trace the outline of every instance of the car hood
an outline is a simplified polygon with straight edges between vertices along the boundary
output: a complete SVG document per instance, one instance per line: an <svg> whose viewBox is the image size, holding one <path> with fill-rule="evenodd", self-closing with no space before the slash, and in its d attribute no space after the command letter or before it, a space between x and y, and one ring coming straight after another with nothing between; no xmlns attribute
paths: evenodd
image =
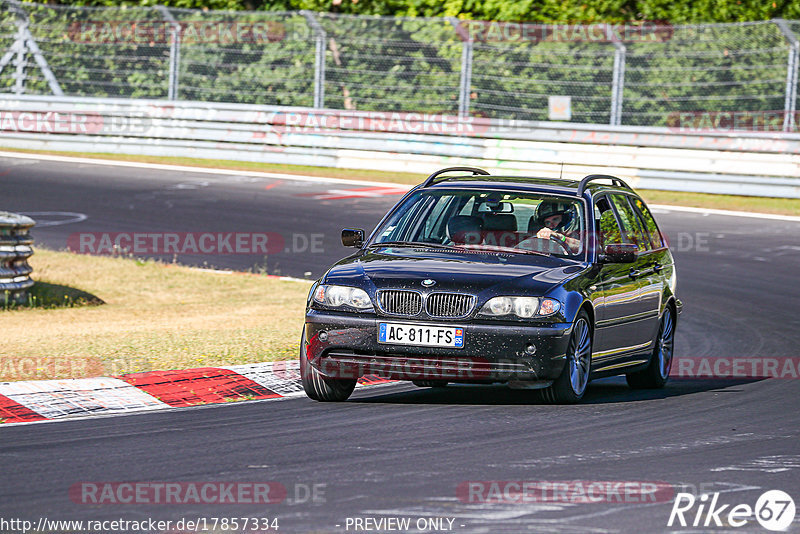
<svg viewBox="0 0 800 534"><path fill-rule="evenodd" d="M510 294L534 291L539 294L543 294L552 287L563 282L585 268L584 264L556 257L521 254L490 253L473 251L452 251L437 249L398 247L387 247L369 248L342 260L333 266L325 276L324 283L348 285L371 285L378 289L387 288L423 289L422 281L430 279L436 282L431 290L479 293L489 289L500 291L507 288Z"/></svg>

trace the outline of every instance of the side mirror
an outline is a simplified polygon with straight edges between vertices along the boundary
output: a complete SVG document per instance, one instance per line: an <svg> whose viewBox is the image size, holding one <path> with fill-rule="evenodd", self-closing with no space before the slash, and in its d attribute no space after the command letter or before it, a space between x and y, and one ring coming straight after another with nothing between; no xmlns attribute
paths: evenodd
<svg viewBox="0 0 800 534"><path fill-rule="evenodd" d="M341 237L342 244L347 247L361 248L364 242L365 237L365 233L363 229L353 228L346 228L342 230Z"/></svg>
<svg viewBox="0 0 800 534"><path fill-rule="evenodd" d="M612 244L606 246L601 261L604 263L631 263L635 262L639 249L637 245L633 244Z"/></svg>

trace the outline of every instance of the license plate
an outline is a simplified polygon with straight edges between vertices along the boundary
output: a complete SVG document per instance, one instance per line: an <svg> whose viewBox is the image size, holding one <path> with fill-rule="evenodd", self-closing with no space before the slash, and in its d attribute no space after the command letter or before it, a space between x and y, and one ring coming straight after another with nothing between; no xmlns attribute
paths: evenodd
<svg viewBox="0 0 800 534"><path fill-rule="evenodd" d="M379 323L378 343L457 348L464 348L464 329L460 327L444 327L395 323Z"/></svg>

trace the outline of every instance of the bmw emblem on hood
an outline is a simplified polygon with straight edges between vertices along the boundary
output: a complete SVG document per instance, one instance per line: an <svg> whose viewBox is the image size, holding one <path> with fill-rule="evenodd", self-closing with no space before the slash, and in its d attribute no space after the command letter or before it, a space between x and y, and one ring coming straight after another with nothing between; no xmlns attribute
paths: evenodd
<svg viewBox="0 0 800 534"><path fill-rule="evenodd" d="M436 281L432 279L426 279L421 282L421 284L425 287L430 287L436 284Z"/></svg>

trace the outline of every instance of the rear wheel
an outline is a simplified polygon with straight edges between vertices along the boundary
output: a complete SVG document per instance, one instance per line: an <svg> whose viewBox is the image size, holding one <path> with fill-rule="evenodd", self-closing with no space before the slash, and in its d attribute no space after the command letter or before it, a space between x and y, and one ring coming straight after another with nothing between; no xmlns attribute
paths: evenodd
<svg viewBox="0 0 800 534"><path fill-rule="evenodd" d="M569 404L579 402L584 394L589 380L591 365L592 341L592 331L587 313L582 310L578 315L574 323L567 350L565 366L560 376L547 388L542 390L541 394L543 399L547 402L558 404Z"/></svg>
<svg viewBox="0 0 800 534"><path fill-rule="evenodd" d="M357 380L353 379L339 379L327 377L323 375L311 365L308 360L305 348L305 331L301 339L300 358L300 370L301 380L304 390L308 397L314 400L326 402L334 402L343 401L349 398L355 387Z"/></svg>
<svg viewBox="0 0 800 534"><path fill-rule="evenodd" d="M655 346L648 367L641 371L625 375L629 387L636 389L645 389L662 388L668 380L673 360L675 324L673 309L668 306L663 313Z"/></svg>
<svg viewBox="0 0 800 534"><path fill-rule="evenodd" d="M415 386L419 387L428 388L443 388L447 386L448 382L443 380L413 380L412 382Z"/></svg>

